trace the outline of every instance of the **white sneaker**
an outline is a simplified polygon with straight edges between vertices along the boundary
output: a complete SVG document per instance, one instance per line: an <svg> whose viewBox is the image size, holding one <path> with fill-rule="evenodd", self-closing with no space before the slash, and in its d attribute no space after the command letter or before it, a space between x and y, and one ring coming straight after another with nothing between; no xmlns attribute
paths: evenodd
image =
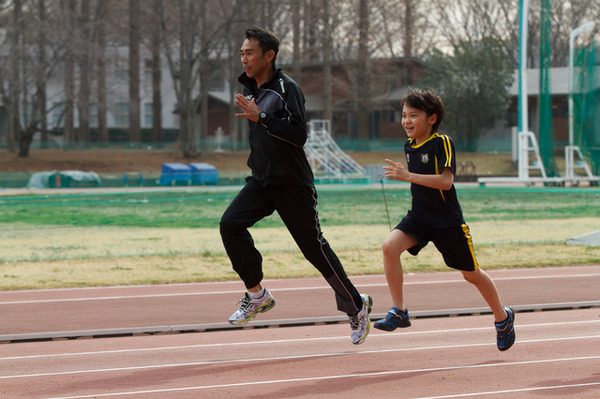
<svg viewBox="0 0 600 399"><path fill-rule="evenodd" d="M247 291L244 297L240 300L241 304L240 308L230 316L229 323L236 325L240 325L245 324L255 317L257 313L263 313L271 309L275 306L275 300L268 290L265 289L265 291L262 297L257 299L252 299Z"/></svg>
<svg viewBox="0 0 600 399"><path fill-rule="evenodd" d="M349 317L350 324L351 328L351 338L353 344L360 344L364 342L370 330L370 322L369 315L371 311L373 302L370 296L365 294L361 294L363 305L362 309L356 314Z"/></svg>

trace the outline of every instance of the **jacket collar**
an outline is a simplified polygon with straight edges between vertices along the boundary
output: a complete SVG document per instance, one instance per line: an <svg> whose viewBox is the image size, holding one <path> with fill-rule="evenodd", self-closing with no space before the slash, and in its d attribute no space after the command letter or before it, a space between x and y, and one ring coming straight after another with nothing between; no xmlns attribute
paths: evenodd
<svg viewBox="0 0 600 399"><path fill-rule="evenodd" d="M256 82L256 80L252 78L248 78L248 77L244 71L238 78L238 82L250 90L254 90L258 88ZM277 79L282 71L278 66L275 66L274 72L270 80L264 83L263 86L269 86L273 81Z"/></svg>

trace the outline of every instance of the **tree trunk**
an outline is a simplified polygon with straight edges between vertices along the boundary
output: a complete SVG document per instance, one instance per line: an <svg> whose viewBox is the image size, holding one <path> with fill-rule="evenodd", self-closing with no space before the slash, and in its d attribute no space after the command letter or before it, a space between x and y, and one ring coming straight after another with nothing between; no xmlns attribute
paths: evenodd
<svg viewBox="0 0 600 399"><path fill-rule="evenodd" d="M46 37L45 33L46 23L46 9L45 0L38 0L38 9L40 24L38 42L38 55L39 69L40 73L37 74L37 85L38 105L40 112L40 119L41 141L42 148L48 148L48 143L47 104L47 93L46 89L47 85L47 80L46 75L48 67L46 57Z"/></svg>
<svg viewBox="0 0 600 399"><path fill-rule="evenodd" d="M8 114L9 124L9 128L7 136L7 147L10 152L16 152L15 141L19 136L20 130L20 67L21 58L20 47L21 33L20 26L22 7L21 0L14 0L13 24L13 28L11 40L11 79L9 83L9 91L10 103L7 104L10 110Z"/></svg>
<svg viewBox="0 0 600 399"><path fill-rule="evenodd" d="M110 0L105 0L98 3L97 14L97 43L98 51L96 55L97 58L96 63L97 71L96 75L97 81L97 102L98 124L98 142L107 143L109 140L107 122L107 109L106 66L106 57L105 53L106 43L106 12Z"/></svg>
<svg viewBox="0 0 600 399"><path fill-rule="evenodd" d="M359 140L359 145L366 144L366 139L368 139L370 134L369 129L369 100L370 96L369 89L369 77L368 73L369 55L368 47L369 39L369 11L368 0L359 0L359 19L358 26L359 32L358 55L358 67L357 84L358 88L357 107L357 137Z"/></svg>
<svg viewBox="0 0 600 399"><path fill-rule="evenodd" d="M89 113L90 107L89 103L90 95L90 81L89 77L90 73L90 58L91 38L89 22L90 7L89 6L89 0L81 0L81 13L79 26L81 33L81 42L79 58L79 65L80 77L78 105L79 127L78 134L79 142L84 145L88 145L90 141L90 122Z"/></svg>
<svg viewBox="0 0 600 399"><path fill-rule="evenodd" d="M412 57L413 33L413 20L414 0L404 0L404 5L405 11L404 15L403 38L403 52L404 57Z"/></svg>
<svg viewBox="0 0 600 399"><path fill-rule="evenodd" d="M229 99L230 97L228 114L229 124L229 131L224 133L229 134L229 139L233 150L237 149L239 144L242 139L237 117L235 115L237 107L233 101L236 93L238 84L237 80L239 68L239 58L231 55L237 54L238 48L238 42L240 38L231 24L226 28L227 30L226 38L228 38L227 45L227 50L229 55L227 62L229 86Z"/></svg>
<svg viewBox="0 0 600 399"><path fill-rule="evenodd" d="M139 0L129 0L129 131L130 143L141 143L140 108L140 11Z"/></svg>
<svg viewBox="0 0 600 399"><path fill-rule="evenodd" d="M180 119L180 130L182 150L182 154L184 158L192 158L196 157L197 153L195 142L195 124L193 121L196 116L194 101L189 101L181 108Z"/></svg>
<svg viewBox="0 0 600 399"><path fill-rule="evenodd" d="M322 9L323 7L323 24L324 28L323 39L323 118L332 122L333 117L332 82L332 67L331 63L332 47L332 36L330 18L330 0L323 0Z"/></svg>
<svg viewBox="0 0 600 399"><path fill-rule="evenodd" d="M64 84L65 96L65 118L63 132L63 141L65 147L69 147L74 139L74 86L75 62L74 49L72 44L65 36L66 45L65 78ZM74 32L75 26L76 0L68 0L66 10L66 18L65 25L67 28L67 34Z"/></svg>
<svg viewBox="0 0 600 399"><path fill-rule="evenodd" d="M301 0L291 1L292 13L293 37L293 68L294 80L301 86L301 68L300 35L301 30L300 29L301 15L300 17L301 9Z"/></svg>
<svg viewBox="0 0 600 399"><path fill-rule="evenodd" d="M19 139L20 146L19 148L18 157L22 158L29 157L30 149L32 141L33 143L33 138L35 133L35 129L33 126L29 126L21 132Z"/></svg>
<svg viewBox="0 0 600 399"><path fill-rule="evenodd" d="M163 140L162 129L162 117L161 68L160 45L161 38L160 36L160 32L158 9L155 9L152 15L153 21L152 25L153 27L151 35L151 49L152 59L151 63L152 77L152 91L153 95L152 110L152 142L160 142Z"/></svg>

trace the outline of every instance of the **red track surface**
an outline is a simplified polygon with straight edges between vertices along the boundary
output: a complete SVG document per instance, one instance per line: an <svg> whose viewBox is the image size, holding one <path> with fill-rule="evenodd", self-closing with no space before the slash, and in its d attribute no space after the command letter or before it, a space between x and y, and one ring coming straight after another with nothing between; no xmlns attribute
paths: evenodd
<svg viewBox="0 0 600 399"><path fill-rule="evenodd" d="M348 323L322 324L343 319L335 309L333 294L321 279L275 280L264 282L277 299L277 306L249 324L255 327L263 325L296 325L283 328L226 329L226 322L241 294L241 283L221 283L17 292L0 292L0 342L29 342L0 345L0 398L128 397L153 398L332 398L344 397L445 398L468 397L527 398L600 398L600 266L491 271L505 303L518 309L516 320L517 342L508 352L499 352L495 346L495 335L490 314L461 317L436 317L455 314L476 314L486 308L476 291L455 272L406 275L406 303L414 317L412 327L389 334L373 329L364 345L351 345ZM386 312L391 304L383 276L352 277L361 292L369 293L374 299L374 319ZM31 337L85 336L112 336L111 338L32 342ZM142 335L135 333L160 330L161 325L176 330L215 330L203 333ZM558 308L564 310L536 312L527 310ZM131 336L114 337L120 332Z"/></svg>

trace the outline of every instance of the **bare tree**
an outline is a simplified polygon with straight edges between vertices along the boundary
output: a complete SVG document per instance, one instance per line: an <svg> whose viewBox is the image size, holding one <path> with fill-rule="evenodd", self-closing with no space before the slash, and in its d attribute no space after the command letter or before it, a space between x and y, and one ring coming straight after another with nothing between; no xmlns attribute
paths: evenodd
<svg viewBox="0 0 600 399"><path fill-rule="evenodd" d="M215 0L180 1L166 0L159 0L159 10L165 55L174 84L175 93L178 101L178 110L180 121L180 139L183 156L188 157L195 157L198 153L197 143L202 137L207 135L206 128L197 130L196 114L200 108L202 118L207 118L205 108L200 106L207 98L210 87L209 82L221 66L221 60L225 55L225 51L228 47L226 29L242 11L242 2L237 0L226 2ZM203 14L211 18L203 18ZM201 126L205 125L201 118Z"/></svg>
<svg viewBox="0 0 600 399"><path fill-rule="evenodd" d="M162 133L162 101L161 84L162 80L161 73L161 41L158 8L154 7L150 15L151 22L150 45L151 60L152 82L152 140L154 142L159 142L163 140Z"/></svg>
<svg viewBox="0 0 600 399"><path fill-rule="evenodd" d="M197 92L199 81L197 62L199 56L197 50L197 23L200 18L200 8L192 1L171 2L167 0L159 0L158 6L162 29L165 54L174 83L174 87L178 103L178 109L180 120L180 141L182 148L182 152L185 157L193 157L197 155L195 132L195 115L198 107ZM180 27L174 33L173 26ZM167 10L173 10L175 13L167 13Z"/></svg>
<svg viewBox="0 0 600 399"><path fill-rule="evenodd" d="M111 0L100 0L97 2L94 40L97 50L95 54L97 93L96 92L97 103L98 125L98 131L97 140L102 143L109 142L107 116L108 111L107 98L106 53L105 55L106 45L106 20L107 10Z"/></svg>
<svg viewBox="0 0 600 399"><path fill-rule="evenodd" d="M293 67L293 75L295 80L299 83L301 82L301 58L300 54L301 50L300 45L301 39L300 35L301 29L301 8L302 0L292 1L291 6L293 33L292 47L293 47L292 51L293 55L292 59Z"/></svg>
<svg viewBox="0 0 600 399"><path fill-rule="evenodd" d="M8 85L8 96L5 96L4 102L9 110L8 121L9 119L9 130L7 140L7 145L10 151L15 151L15 141L20 135L20 81L19 71L22 60L22 48L21 44L23 31L22 30L22 4L20 0L14 0L13 21L11 33L11 51L12 55L11 70L11 78Z"/></svg>
<svg viewBox="0 0 600 399"><path fill-rule="evenodd" d="M44 72L37 74L37 82L38 102L37 107L39 107L41 118L40 122L41 140L42 146L46 146L48 142L48 128L46 114L47 116L47 77L45 72L48 68L47 64L46 49L47 45L45 28L46 26L46 7L45 0L38 0L38 17L40 22L39 27L37 40L38 44L38 63L40 70Z"/></svg>
<svg viewBox="0 0 600 399"><path fill-rule="evenodd" d="M76 0L61 0L62 17L66 29L63 35L63 43L65 52L64 75L64 92L65 96L64 115L63 141L64 147L69 147L74 139L74 112L75 96L74 92L75 88L75 51L72 45L70 35L75 31L76 5Z"/></svg>
<svg viewBox="0 0 600 399"><path fill-rule="evenodd" d="M77 55L79 70L79 92L77 106L79 119L78 142L85 144L90 142L90 102L91 83L90 80L90 59L92 50L91 41L90 12L90 4L89 0L81 0L81 13L79 19L78 28L81 34L81 39L77 48Z"/></svg>
<svg viewBox="0 0 600 399"><path fill-rule="evenodd" d="M359 0L358 21L358 29L359 33L358 44L358 62L357 85L358 89L356 105L357 129L357 139L365 139L369 137L369 113L370 109L369 66L370 61L369 46L369 0Z"/></svg>
<svg viewBox="0 0 600 399"><path fill-rule="evenodd" d="M332 78L332 33L330 15L330 0L323 0L322 9L323 37L323 45L322 49L323 59L323 118L332 121L333 117L333 102L332 89L333 85Z"/></svg>
<svg viewBox="0 0 600 399"><path fill-rule="evenodd" d="M415 36L413 19L415 14L416 2L413 0L403 0L405 12L404 11L404 16L403 45L403 53L404 57L411 57L413 53L413 41Z"/></svg>
<svg viewBox="0 0 600 399"><path fill-rule="evenodd" d="M129 137L131 143L141 143L140 108L140 14L140 9L139 0L129 0L128 6L129 16Z"/></svg>

